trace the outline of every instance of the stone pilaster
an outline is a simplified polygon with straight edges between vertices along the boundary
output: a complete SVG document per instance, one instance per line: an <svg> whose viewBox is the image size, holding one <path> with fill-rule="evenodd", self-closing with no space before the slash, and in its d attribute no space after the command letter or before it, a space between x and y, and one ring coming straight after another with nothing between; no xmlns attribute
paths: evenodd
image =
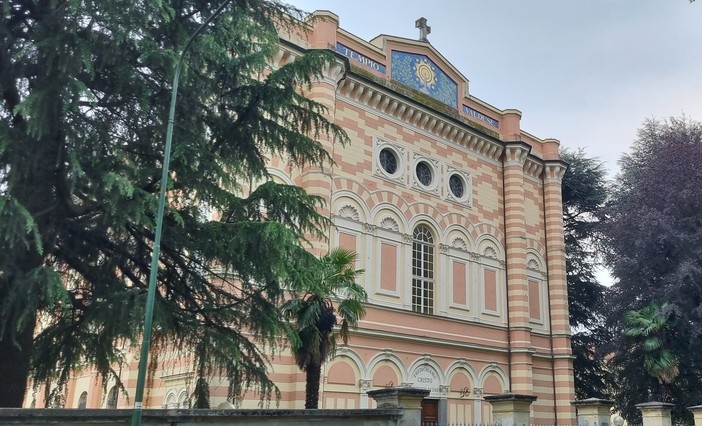
<svg viewBox="0 0 702 426"><path fill-rule="evenodd" d="M563 217L562 192L561 182L567 167L565 163L559 160L545 161L543 183L544 207L546 246L547 250L546 259L548 266L548 287L550 306L550 321L552 337L554 372L557 414L559 420L574 419L573 407L570 403L574 398L573 365L570 335L564 238ZM547 140L546 143L557 144L556 140Z"/></svg>
<svg viewBox="0 0 702 426"><path fill-rule="evenodd" d="M610 426L611 409L613 405L613 401L593 398L583 400L573 401L571 403L577 410L577 424L580 426ZM563 422L565 424L569 423Z"/></svg>
<svg viewBox="0 0 702 426"><path fill-rule="evenodd" d="M360 394L360 408L369 408L368 393L372 388L373 386L372 380L365 380L361 379L359 382Z"/></svg>
<svg viewBox="0 0 702 426"><path fill-rule="evenodd" d="M659 402L646 402L648 403L637 404L635 407L641 411L643 420L643 426L672 426L671 412L674 404Z"/></svg>
<svg viewBox="0 0 702 426"><path fill-rule="evenodd" d="M529 325L529 314L528 291L526 263L526 227L524 203L524 165L531 146L522 142L507 142L505 147L503 165L506 254L507 264L507 299L509 312L511 364L511 391L520 393L531 394L533 390L532 381L532 364L531 329Z"/></svg>
<svg viewBox="0 0 702 426"><path fill-rule="evenodd" d="M530 406L538 398L535 396L509 393L507 394L487 396L484 399L492 405L493 424L504 426L527 426L531 425Z"/></svg>

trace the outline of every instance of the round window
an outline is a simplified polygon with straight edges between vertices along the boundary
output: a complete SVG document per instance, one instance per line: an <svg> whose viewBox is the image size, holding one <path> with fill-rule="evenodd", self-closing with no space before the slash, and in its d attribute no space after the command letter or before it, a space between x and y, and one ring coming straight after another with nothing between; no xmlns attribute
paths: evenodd
<svg viewBox="0 0 702 426"><path fill-rule="evenodd" d="M395 153L391 149L385 148L380 151L379 158L380 164L384 171L389 174L395 174L398 169L398 159Z"/></svg>
<svg viewBox="0 0 702 426"><path fill-rule="evenodd" d="M422 185L426 186L430 186L433 180L433 173L431 168L426 162L422 161L416 164L416 176L418 180Z"/></svg>
<svg viewBox="0 0 702 426"><path fill-rule="evenodd" d="M458 174L452 174L449 179L449 186L450 190L454 197L459 199L463 197L465 192L465 185L463 180Z"/></svg>

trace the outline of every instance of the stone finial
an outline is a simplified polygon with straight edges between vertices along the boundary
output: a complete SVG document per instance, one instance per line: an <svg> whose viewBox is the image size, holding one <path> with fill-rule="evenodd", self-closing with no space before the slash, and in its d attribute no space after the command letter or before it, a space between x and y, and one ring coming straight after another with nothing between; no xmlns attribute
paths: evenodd
<svg viewBox="0 0 702 426"><path fill-rule="evenodd" d="M420 31L420 35L419 40L421 41L428 42L428 38L427 37L431 32L431 27L427 25L427 19L423 17L421 17L415 21L415 28L418 28Z"/></svg>

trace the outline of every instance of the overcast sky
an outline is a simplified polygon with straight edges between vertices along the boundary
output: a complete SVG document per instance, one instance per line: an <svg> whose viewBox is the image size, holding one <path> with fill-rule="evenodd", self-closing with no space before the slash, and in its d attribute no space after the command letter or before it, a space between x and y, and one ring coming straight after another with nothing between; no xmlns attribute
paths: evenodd
<svg viewBox="0 0 702 426"><path fill-rule="evenodd" d="M685 0L375 0L291 0L292 4L306 11L330 10L339 16L341 27L365 40L384 34L417 39L419 34L413 23L420 17L426 17L431 28L429 42L470 80L470 93L500 109L515 108L523 111L522 128L538 137L560 139L562 147L586 149L586 155L603 159L612 177L618 171L617 160L628 149L644 119L686 115L698 121L702 120L702 2L690 3Z"/></svg>

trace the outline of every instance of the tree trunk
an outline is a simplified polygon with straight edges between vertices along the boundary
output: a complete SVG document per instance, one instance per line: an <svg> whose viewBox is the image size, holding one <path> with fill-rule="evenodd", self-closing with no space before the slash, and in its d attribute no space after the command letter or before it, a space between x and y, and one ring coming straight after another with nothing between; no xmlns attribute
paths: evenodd
<svg viewBox="0 0 702 426"><path fill-rule="evenodd" d="M14 340L9 330L15 324L10 324L0 338L0 376L2 379L0 386L0 408L20 408L22 405L27 385L27 379L29 371L30 358L33 342L35 320L34 319L26 325L25 329L16 334Z"/></svg>
<svg viewBox="0 0 702 426"><path fill-rule="evenodd" d="M16 248L0 255L12 256L11 261L3 265L13 270L0 273L0 301L4 301L15 285L23 285L30 273L43 265L45 258L51 255L58 232L55 224L60 222L60 208L57 183L62 177L61 170L65 161L61 155L64 142L64 135L61 129L63 122L65 86L70 79L64 76L60 58L64 53L48 43L37 43L36 52L39 71L30 78L30 91L37 95L41 103L41 124L34 125L42 129L38 137L34 135L25 116L15 111L21 100L18 78L10 72L8 57L0 57L0 75L13 77L4 83L2 98L8 111L13 113L8 153L9 171L7 180L8 194L13 197L29 212L40 235L40 246L44 249L42 254L34 245L33 236L28 232L26 249ZM37 315L37 311L29 312L23 320L22 329L18 329L15 313L23 307L16 304L3 313L6 326L0 333L0 407L21 407L27 386ZM63 8L56 2L39 2L34 5L33 28L36 34L61 34L66 31L56 8Z"/></svg>
<svg viewBox="0 0 702 426"><path fill-rule="evenodd" d="M321 372L321 364L309 364L306 370L306 394L305 409L318 409L319 401L319 391Z"/></svg>

